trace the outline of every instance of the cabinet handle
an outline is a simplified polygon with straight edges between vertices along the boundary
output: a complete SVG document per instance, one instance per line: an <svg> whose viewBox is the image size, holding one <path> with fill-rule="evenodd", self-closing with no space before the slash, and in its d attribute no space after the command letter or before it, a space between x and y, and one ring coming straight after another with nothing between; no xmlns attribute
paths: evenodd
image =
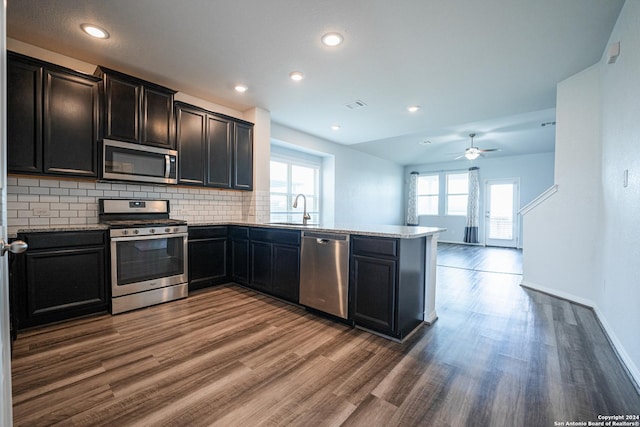
<svg viewBox="0 0 640 427"><path fill-rule="evenodd" d="M27 243L21 240L16 240L9 244L7 244L4 240L0 239L0 256L4 256L7 251L17 254L21 253L26 251L28 247Z"/></svg>

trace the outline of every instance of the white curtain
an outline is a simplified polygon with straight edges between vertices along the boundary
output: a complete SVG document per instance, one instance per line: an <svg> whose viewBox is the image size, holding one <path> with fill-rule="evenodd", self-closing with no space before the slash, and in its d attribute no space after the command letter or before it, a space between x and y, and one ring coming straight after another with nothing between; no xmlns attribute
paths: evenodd
<svg viewBox="0 0 640 427"><path fill-rule="evenodd" d="M407 210L407 225L411 226L415 226L419 225L418 221L417 206L417 184L419 173L417 172L411 172L409 179L408 193Z"/></svg>
<svg viewBox="0 0 640 427"><path fill-rule="evenodd" d="M478 229L479 223L479 167L473 167L469 169L469 177L468 181L469 185L467 212L467 218L464 236L464 242L469 243L479 243Z"/></svg>

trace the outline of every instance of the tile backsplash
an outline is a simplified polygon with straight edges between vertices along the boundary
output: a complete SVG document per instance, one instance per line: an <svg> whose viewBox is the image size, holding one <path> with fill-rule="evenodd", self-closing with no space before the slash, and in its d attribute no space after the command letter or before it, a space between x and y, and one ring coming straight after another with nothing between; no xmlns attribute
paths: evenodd
<svg viewBox="0 0 640 427"><path fill-rule="evenodd" d="M182 219L190 223L225 222L244 221L255 222L268 220L269 212L269 195L252 192L144 184L116 183L33 178L9 176L7 183L7 222L9 234L23 228L63 225L81 225L98 223L98 198L121 198L166 199L170 200L171 218Z"/></svg>

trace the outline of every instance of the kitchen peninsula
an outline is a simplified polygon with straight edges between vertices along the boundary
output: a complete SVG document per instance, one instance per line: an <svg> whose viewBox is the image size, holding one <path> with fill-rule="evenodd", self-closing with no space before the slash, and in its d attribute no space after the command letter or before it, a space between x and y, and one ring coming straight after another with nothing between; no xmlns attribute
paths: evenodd
<svg viewBox="0 0 640 427"><path fill-rule="evenodd" d="M189 223L189 291L226 283L233 282L299 305L301 235L305 232L311 232L349 235L351 245L349 256L349 314L345 322L395 340L403 340L418 326L424 322L430 324L436 320L435 301L437 238L442 228L381 225L309 225L231 222ZM17 237L29 242L43 240L42 233L48 233L47 240L54 239L54 234L73 234L76 240L84 233L104 232L106 227L102 224L80 226L25 227L18 230ZM55 301L51 307L39 308L48 314L42 323L76 317L69 307L78 302L71 293L67 293L68 301ZM30 284L28 256L39 256L33 251L18 256L13 288L37 290L38 284ZM18 327L40 324L38 314L20 308L33 306L26 299L35 294L30 292L17 299L18 313L25 318L18 320ZM106 311L105 305L96 305L94 300L81 314L88 314L92 306L96 312ZM102 277L98 282L106 286L107 280ZM56 248L62 255L66 248ZM103 295L107 290L95 292Z"/></svg>

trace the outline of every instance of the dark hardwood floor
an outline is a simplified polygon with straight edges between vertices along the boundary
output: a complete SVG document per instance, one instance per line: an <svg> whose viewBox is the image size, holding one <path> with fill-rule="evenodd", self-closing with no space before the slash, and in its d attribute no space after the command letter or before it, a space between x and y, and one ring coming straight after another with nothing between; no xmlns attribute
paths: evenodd
<svg viewBox="0 0 640 427"><path fill-rule="evenodd" d="M317 316L298 308L234 285L223 286L196 293L187 299L114 316L103 315L72 321L20 333L14 347L13 362L14 421L16 426L255 426L261 425L340 426L554 426L554 421L597 421L598 415L640 414L640 399L590 309L519 287L520 276L510 271L516 262L495 259L493 254L470 269L454 254L468 250L441 244L439 254L437 305L439 320L429 327L423 326L402 345Z"/></svg>

